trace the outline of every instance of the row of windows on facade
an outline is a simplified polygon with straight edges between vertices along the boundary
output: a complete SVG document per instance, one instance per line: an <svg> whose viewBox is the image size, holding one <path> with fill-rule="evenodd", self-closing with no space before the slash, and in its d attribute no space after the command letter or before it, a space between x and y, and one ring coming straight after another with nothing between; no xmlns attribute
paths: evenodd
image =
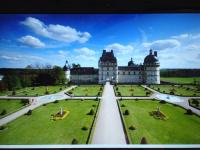
<svg viewBox="0 0 200 150"><path fill-rule="evenodd" d="M123 75L127 74L125 73L127 72L122 72ZM131 75L131 72L128 72L128 75ZM135 74L137 73L133 72L134 75L137 75ZM109 72L107 72L107 75L109 75ZM115 75L115 72L113 72L113 75ZM118 75L120 75L120 72L118 72ZM138 73L141 74L141 72ZM103 76L103 71L102 74Z"/></svg>

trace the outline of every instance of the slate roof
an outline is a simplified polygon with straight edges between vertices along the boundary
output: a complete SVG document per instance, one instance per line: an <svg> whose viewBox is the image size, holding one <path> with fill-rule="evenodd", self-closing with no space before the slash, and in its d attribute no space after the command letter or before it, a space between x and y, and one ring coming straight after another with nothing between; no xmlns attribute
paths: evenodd
<svg viewBox="0 0 200 150"><path fill-rule="evenodd" d="M73 75L98 75L98 69L96 69L92 67L77 67L79 68L74 68L70 69L70 74Z"/></svg>
<svg viewBox="0 0 200 150"><path fill-rule="evenodd" d="M144 70L144 69L143 65L140 65L136 66L118 66L118 70L121 71L119 70L128 71L140 71Z"/></svg>
<svg viewBox="0 0 200 150"><path fill-rule="evenodd" d="M106 52L106 50L103 50L102 56L101 56L99 61L103 62L107 62L116 63L117 61L116 57L115 57L112 49L111 52Z"/></svg>

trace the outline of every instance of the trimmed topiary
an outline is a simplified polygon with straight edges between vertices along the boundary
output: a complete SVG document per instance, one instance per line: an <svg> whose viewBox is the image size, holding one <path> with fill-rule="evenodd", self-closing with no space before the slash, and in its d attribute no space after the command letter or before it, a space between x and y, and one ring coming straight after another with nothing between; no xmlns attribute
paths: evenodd
<svg viewBox="0 0 200 150"><path fill-rule="evenodd" d="M78 144L78 140L74 138L71 143L72 144Z"/></svg>
<svg viewBox="0 0 200 150"><path fill-rule="evenodd" d="M28 115L32 115L32 110L30 110L25 114Z"/></svg>
<svg viewBox="0 0 200 150"><path fill-rule="evenodd" d="M136 129L133 125L128 128L131 130L136 130Z"/></svg>
<svg viewBox="0 0 200 150"><path fill-rule="evenodd" d="M122 107L126 107L123 103L121 106Z"/></svg>
<svg viewBox="0 0 200 150"><path fill-rule="evenodd" d="M94 115L94 110L92 108L89 112L89 113L86 114L88 115Z"/></svg>
<svg viewBox="0 0 200 150"><path fill-rule="evenodd" d="M60 101L56 100L52 103L58 103Z"/></svg>
<svg viewBox="0 0 200 150"><path fill-rule="evenodd" d="M194 114L193 113L191 109L187 109L186 114L190 115Z"/></svg>
<svg viewBox="0 0 200 150"><path fill-rule="evenodd" d="M5 115L7 112L5 109L3 109L0 115Z"/></svg>
<svg viewBox="0 0 200 150"><path fill-rule="evenodd" d="M16 95L16 91L14 89L12 92L12 95Z"/></svg>
<svg viewBox="0 0 200 150"><path fill-rule="evenodd" d="M165 104L166 104L166 101L164 100L162 100L158 103Z"/></svg>
<svg viewBox="0 0 200 150"><path fill-rule="evenodd" d="M6 127L7 126L0 126L0 130L4 130Z"/></svg>
<svg viewBox="0 0 200 150"><path fill-rule="evenodd" d="M83 131L87 131L88 129L88 127L84 126L81 128Z"/></svg>
<svg viewBox="0 0 200 150"><path fill-rule="evenodd" d="M125 110L124 115L129 115L130 114L129 110Z"/></svg>
<svg viewBox="0 0 200 150"><path fill-rule="evenodd" d="M93 104L92 107L96 107L97 106Z"/></svg>
<svg viewBox="0 0 200 150"><path fill-rule="evenodd" d="M148 143L145 137L142 137L140 144L148 144Z"/></svg>

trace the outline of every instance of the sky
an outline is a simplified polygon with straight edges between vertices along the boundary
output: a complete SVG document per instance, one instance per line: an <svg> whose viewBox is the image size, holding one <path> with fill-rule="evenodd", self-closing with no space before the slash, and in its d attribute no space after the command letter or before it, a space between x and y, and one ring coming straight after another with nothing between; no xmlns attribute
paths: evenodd
<svg viewBox="0 0 200 150"><path fill-rule="evenodd" d="M190 13L186 14L62 14L0 14L0 68L23 68L29 65L39 64L44 65L48 64L53 65L64 66L66 59L70 64L74 63L78 63L85 67L98 67L98 61L104 48L108 51L113 50L120 66L126 65L131 58L137 64L143 63L145 57L149 54L149 50L152 49L158 52L158 57L161 68L200 68L200 14L193 14Z"/></svg>

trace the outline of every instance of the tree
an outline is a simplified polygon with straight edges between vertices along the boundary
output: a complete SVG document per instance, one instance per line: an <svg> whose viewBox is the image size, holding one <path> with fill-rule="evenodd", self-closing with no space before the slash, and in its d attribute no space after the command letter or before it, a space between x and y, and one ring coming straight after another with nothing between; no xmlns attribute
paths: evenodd
<svg viewBox="0 0 200 150"><path fill-rule="evenodd" d="M72 68L76 68L81 67L81 66L82 65L73 63L72 66Z"/></svg>
<svg viewBox="0 0 200 150"><path fill-rule="evenodd" d="M7 90L12 90L21 88L21 82L19 77L17 76L19 75L15 75L13 74L11 75L5 75L3 79L3 82L7 85L5 86L9 89Z"/></svg>
<svg viewBox="0 0 200 150"><path fill-rule="evenodd" d="M65 73L62 68L58 66L54 66L53 70L52 77L54 80L54 84L64 84L66 81L66 77Z"/></svg>

